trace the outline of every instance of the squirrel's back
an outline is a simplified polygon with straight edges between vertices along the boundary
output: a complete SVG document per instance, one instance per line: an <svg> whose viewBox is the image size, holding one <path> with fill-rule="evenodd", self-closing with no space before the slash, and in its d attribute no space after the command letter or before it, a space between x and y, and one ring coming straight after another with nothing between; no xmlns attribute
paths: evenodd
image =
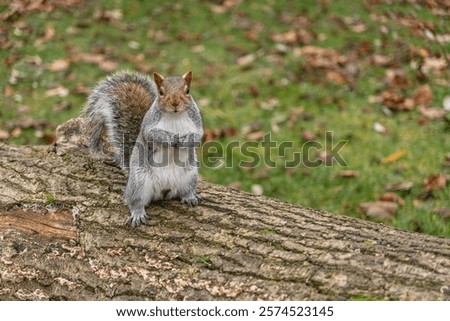
<svg viewBox="0 0 450 321"><path fill-rule="evenodd" d="M84 130L89 140L89 147L94 154L111 154L120 164L122 168L128 169L132 146L136 140L139 133L143 118L157 96L157 90L153 81L148 76L143 74L125 71L116 73L102 81L94 88L89 96L84 112L85 119Z"/></svg>

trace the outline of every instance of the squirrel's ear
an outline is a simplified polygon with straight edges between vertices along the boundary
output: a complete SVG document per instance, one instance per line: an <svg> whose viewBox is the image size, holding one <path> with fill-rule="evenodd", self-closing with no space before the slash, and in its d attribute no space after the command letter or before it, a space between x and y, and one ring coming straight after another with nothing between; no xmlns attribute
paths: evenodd
<svg viewBox="0 0 450 321"><path fill-rule="evenodd" d="M186 82L189 87L192 79L192 71L189 71L185 73L182 77Z"/></svg>
<svg viewBox="0 0 450 321"><path fill-rule="evenodd" d="M154 71L153 78L154 76L154 80L158 88L160 88L164 79L165 78L161 75L155 72Z"/></svg>

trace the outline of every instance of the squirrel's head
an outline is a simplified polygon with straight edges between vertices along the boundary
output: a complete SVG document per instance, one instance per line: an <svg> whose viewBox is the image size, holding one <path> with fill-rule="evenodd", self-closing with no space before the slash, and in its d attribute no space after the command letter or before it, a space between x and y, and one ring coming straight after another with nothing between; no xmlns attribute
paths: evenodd
<svg viewBox="0 0 450 321"><path fill-rule="evenodd" d="M162 111L175 114L188 110L191 106L190 85L192 78L192 72L190 70L182 76L172 77L164 77L156 72L153 74L155 83L159 92L158 103L159 107Z"/></svg>

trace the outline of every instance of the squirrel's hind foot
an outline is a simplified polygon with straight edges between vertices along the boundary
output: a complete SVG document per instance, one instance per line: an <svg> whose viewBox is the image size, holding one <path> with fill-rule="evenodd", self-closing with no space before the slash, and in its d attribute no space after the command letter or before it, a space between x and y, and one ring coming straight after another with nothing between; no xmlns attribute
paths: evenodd
<svg viewBox="0 0 450 321"><path fill-rule="evenodd" d="M196 194L192 194L182 198L181 201L184 204L186 204L193 207L197 206L202 200L202 197Z"/></svg>
<svg viewBox="0 0 450 321"><path fill-rule="evenodd" d="M137 227L142 224L146 224L148 221L149 217L146 213L144 208L141 209L133 211L132 210L130 216L125 222L126 225L129 225L133 227Z"/></svg>

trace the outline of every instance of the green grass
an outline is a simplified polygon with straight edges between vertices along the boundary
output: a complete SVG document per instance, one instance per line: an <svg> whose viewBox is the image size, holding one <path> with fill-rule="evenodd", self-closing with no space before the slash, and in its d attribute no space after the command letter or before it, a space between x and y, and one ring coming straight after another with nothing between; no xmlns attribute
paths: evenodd
<svg viewBox="0 0 450 321"><path fill-rule="evenodd" d="M439 58L448 53L449 42L440 44L421 35L420 27L405 24L405 18L411 17L441 35L449 33L448 23L431 9L420 5L384 4L373 5L371 1L330 1L327 6L315 1L292 1L273 0L267 1L243 1L218 13L219 2L193 1L188 2L166 1L160 4L144 1L102 1L65 9L58 8L51 12L27 12L11 16L0 33L0 69L0 90L2 94L11 89L12 93L0 101L0 128L12 132L27 117L50 122L45 128L23 128L20 134L8 139L8 143L23 144L44 144L52 140L56 126L69 118L78 116L86 100L86 95L75 90L81 86L89 88L109 73L95 64L73 61L65 71L50 71L46 66L57 59L69 59L79 52L101 54L118 64L117 69L139 69L167 74L181 74L190 69L194 71L193 94L201 108L206 129L237 128L237 136L220 138L222 144L247 140L243 129L258 121L261 132L271 132L276 142L291 141L295 147L287 151L287 159L306 142L300 136L304 130L312 131L320 144L325 142L325 131L333 132L334 141L349 140L340 153L348 167L332 166L285 168L281 158L277 158L278 166L269 169L262 165L255 168L244 168L237 165L239 160L248 160L239 149L225 155L234 159L232 168L201 168L201 174L206 180L225 185L238 183L243 190L250 191L253 184L262 185L265 194L298 204L356 217L365 217L357 208L361 202L374 201L385 192L385 184L412 181L414 185L410 191L397 192L405 201L391 221L394 226L415 231L450 237L450 223L433 209L450 207L450 184L426 194L422 183L428 176L440 173L449 175L449 167L444 166L446 156L450 151L450 117L420 123L421 116L417 109L385 116L380 103L369 103L369 98L391 88L409 98L421 84L428 84L433 92L432 107L441 107L444 97L449 94L449 69L421 74L417 68L429 57ZM311 66L307 58L297 55L296 50L305 46L303 41L310 45L334 50L348 60L347 67L335 65L325 68ZM294 29L309 33L311 39L285 45L284 53L273 39L273 34L282 34ZM331 68L343 73L348 68L356 68L351 85L327 79L326 72ZM406 75L407 85L402 88L385 82L387 69L402 69ZM100 10L122 12L122 18L116 21L99 20L95 14ZM67 97L47 97L46 91L55 86L63 86L71 91ZM374 54L390 57L394 62L389 66L376 66L370 62ZM406 150L405 155L392 163L385 164L380 160L400 149ZM358 170L360 177L344 179L336 176L340 170ZM55 29L54 37L40 44L35 42L43 36L48 25ZM254 61L249 66L240 66L236 61L244 55L254 55ZM375 122L379 122L389 130L388 135L377 134L373 128ZM290 121L293 111L299 108L309 116ZM352 25L364 23L365 32L353 32ZM68 102L70 108L59 110L54 105ZM254 152L264 156L263 148L255 148ZM18 75L16 83L11 83L11 74ZM140 54L144 55L139 63L132 61ZM10 9L4 5L0 10L3 14Z"/></svg>

